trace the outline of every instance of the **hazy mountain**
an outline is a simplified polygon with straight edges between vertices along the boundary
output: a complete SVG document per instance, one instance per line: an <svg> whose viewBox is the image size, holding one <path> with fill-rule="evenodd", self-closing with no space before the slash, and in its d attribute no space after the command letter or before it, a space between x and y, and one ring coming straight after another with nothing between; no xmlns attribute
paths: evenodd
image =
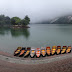
<svg viewBox="0 0 72 72"><path fill-rule="evenodd" d="M72 15L67 15L69 16L64 16L57 18L54 19L49 22L52 24L72 24Z"/></svg>
<svg viewBox="0 0 72 72"><path fill-rule="evenodd" d="M35 24L72 24L72 15L65 15L67 16L63 16L59 17L49 20L38 22Z"/></svg>

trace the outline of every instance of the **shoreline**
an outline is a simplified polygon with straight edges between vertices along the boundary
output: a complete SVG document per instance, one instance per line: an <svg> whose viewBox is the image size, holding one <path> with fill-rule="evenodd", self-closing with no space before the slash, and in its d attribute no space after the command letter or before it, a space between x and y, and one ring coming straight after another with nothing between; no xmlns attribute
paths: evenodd
<svg viewBox="0 0 72 72"><path fill-rule="evenodd" d="M0 51L0 60L1 60L12 63L21 64L31 64L29 65L34 64L41 64L50 63L55 61L64 60L62 59L72 58L72 53L64 54L56 55L52 56L48 56L39 58L29 58L31 57L26 58L22 57L18 57L11 55L11 54Z"/></svg>
<svg viewBox="0 0 72 72"><path fill-rule="evenodd" d="M7 26L9 25L3 25L5 26L0 26L0 27L4 27L15 28L30 28L27 24L26 26L24 25L11 25Z"/></svg>
<svg viewBox="0 0 72 72"><path fill-rule="evenodd" d="M72 72L72 53L68 54L59 55L59 57L56 56L58 56L58 55L50 57L46 57L48 58L44 57L42 60L42 61L45 60L49 61L47 60L49 60L51 61L47 63L41 63L35 64L35 61L37 61L38 63L39 59L38 60L32 59L31 58L27 59L28 60L31 62L32 60L34 64L28 64L30 63L26 64L25 63L26 61L26 59L25 58L21 59L20 57L20 59L18 57L15 57L11 55L8 55L8 53L5 53L1 51L0 54L0 72ZM16 58L18 60L19 59L19 62L19 63L14 63L16 62L10 61L10 58L14 58L14 61L15 61ZM25 61L25 62L21 63L20 62L20 60L24 61ZM55 58L57 57L58 59L57 61ZM62 57L60 60L60 55ZM54 58L55 60L53 61ZM51 60L49 59L53 59Z"/></svg>
<svg viewBox="0 0 72 72"><path fill-rule="evenodd" d="M27 25L25 26L23 25L14 25L10 27L13 28L31 28Z"/></svg>

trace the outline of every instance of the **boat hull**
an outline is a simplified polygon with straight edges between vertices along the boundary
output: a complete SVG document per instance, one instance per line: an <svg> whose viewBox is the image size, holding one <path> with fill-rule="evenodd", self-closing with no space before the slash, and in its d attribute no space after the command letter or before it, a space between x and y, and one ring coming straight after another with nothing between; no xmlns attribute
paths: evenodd
<svg viewBox="0 0 72 72"><path fill-rule="evenodd" d="M20 54L20 52L22 48L20 47L18 47L14 52L14 56L18 56L16 55Z"/></svg>
<svg viewBox="0 0 72 72"><path fill-rule="evenodd" d="M53 46L51 51L51 55L55 55L56 53L56 46Z"/></svg>
<svg viewBox="0 0 72 72"><path fill-rule="evenodd" d="M67 49L67 46L63 46L61 52L61 54L65 54Z"/></svg>

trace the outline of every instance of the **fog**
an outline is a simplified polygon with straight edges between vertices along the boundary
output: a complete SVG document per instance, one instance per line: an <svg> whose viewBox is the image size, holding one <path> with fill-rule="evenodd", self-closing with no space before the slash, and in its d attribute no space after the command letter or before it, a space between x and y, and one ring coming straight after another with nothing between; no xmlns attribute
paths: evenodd
<svg viewBox="0 0 72 72"><path fill-rule="evenodd" d="M40 21L52 19L59 16L70 14L72 13L72 0L0 0L0 14L4 14L4 15L12 17L17 16L21 18L24 18L25 15L28 15L30 17L31 21L31 23L39 22Z"/></svg>

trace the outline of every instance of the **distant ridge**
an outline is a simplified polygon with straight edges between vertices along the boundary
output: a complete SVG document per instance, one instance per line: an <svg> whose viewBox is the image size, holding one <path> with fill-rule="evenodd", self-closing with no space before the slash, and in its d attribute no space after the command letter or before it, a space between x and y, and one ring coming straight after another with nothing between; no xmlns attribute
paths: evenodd
<svg viewBox="0 0 72 72"><path fill-rule="evenodd" d="M36 24L72 24L72 15L65 15L67 16L63 16L52 19L51 20L43 21L35 23Z"/></svg>
<svg viewBox="0 0 72 72"><path fill-rule="evenodd" d="M50 24L72 24L72 15L67 15L69 16L64 16L57 18L54 19L50 21Z"/></svg>

